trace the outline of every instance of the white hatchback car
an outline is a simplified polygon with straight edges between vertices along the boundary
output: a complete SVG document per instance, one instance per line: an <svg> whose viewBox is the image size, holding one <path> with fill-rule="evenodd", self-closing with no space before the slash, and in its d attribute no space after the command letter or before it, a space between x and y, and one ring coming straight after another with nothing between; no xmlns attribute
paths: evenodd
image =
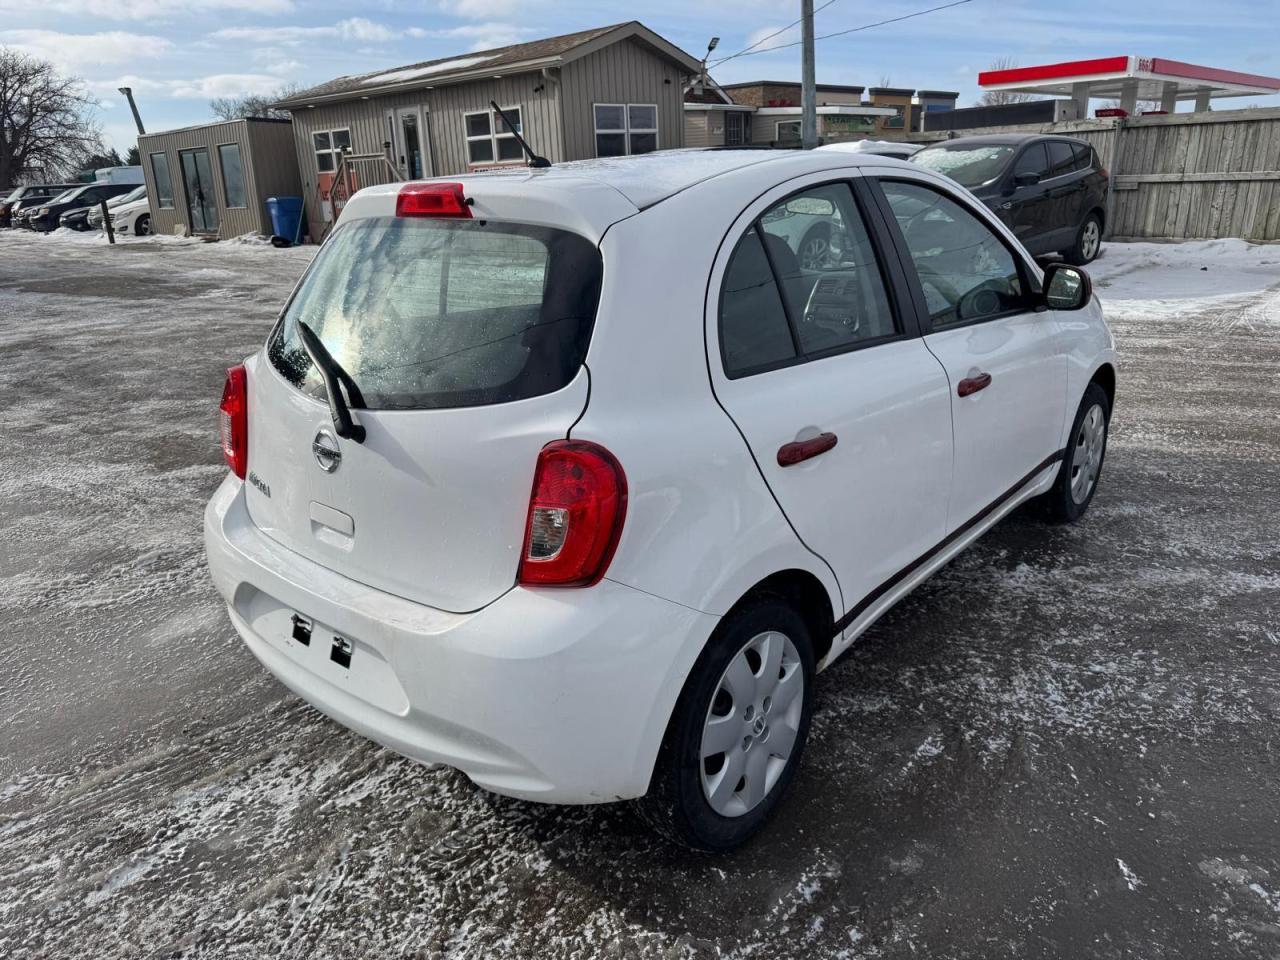
<svg viewBox="0 0 1280 960"><path fill-rule="evenodd" d="M209 569L247 646L283 683L341 723L414 759L453 765L487 790L548 803L590 803L646 797L641 809L666 834L705 850L742 843L771 814L794 775L810 724L815 678L888 608L1019 504L1039 496L1051 518L1076 520L1096 491L1115 388L1114 345L1083 270L1055 264L1043 272L997 219L954 182L917 165L841 152L712 151L658 154L366 188L353 197L260 351L229 372L222 401L222 444L232 470L205 512ZM805 265L775 211L788 205L827 222L834 254Z"/></svg>

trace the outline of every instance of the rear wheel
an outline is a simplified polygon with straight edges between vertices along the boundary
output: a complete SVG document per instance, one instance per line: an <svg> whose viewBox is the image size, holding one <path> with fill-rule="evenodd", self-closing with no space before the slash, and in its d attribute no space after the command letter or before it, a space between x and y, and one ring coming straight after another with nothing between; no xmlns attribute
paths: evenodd
<svg viewBox="0 0 1280 960"><path fill-rule="evenodd" d="M831 257L831 231L828 224L817 224L809 229L803 238L797 253L801 268L808 271L815 271L819 270L828 263Z"/></svg>
<svg viewBox="0 0 1280 960"><path fill-rule="evenodd" d="M796 771L807 736L813 700L814 657L811 639L802 617L783 600L770 597L754 601L730 614L713 637L689 677L673 712L647 796L641 802L641 813L654 828L672 840L700 850L723 851L740 845L763 826L780 802Z"/></svg>
<svg viewBox="0 0 1280 960"><path fill-rule="evenodd" d="M1102 239L1102 226L1101 221L1097 214L1091 213L1080 227L1077 233L1075 241L1071 248L1061 252L1065 259L1070 263L1076 265L1084 265L1093 261L1100 254Z"/></svg>
<svg viewBox="0 0 1280 960"><path fill-rule="evenodd" d="M1096 383L1091 383L1086 390L1075 418L1063 462L1053 488L1045 496L1045 505L1049 518L1056 522L1072 522L1080 518L1086 511L1096 490L1105 455L1110 412L1110 405L1105 391Z"/></svg>

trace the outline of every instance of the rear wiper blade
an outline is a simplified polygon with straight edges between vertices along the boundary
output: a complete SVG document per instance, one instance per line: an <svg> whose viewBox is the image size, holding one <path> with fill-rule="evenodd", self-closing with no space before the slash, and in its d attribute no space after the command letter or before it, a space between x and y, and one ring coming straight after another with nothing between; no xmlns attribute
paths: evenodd
<svg viewBox="0 0 1280 960"><path fill-rule="evenodd" d="M363 444L366 438L366 428L353 421L341 388L345 384L352 406L364 409L365 403L359 388L351 377L332 356L316 334L305 322L296 321L295 325L305 351L320 373L325 387L337 436Z"/></svg>

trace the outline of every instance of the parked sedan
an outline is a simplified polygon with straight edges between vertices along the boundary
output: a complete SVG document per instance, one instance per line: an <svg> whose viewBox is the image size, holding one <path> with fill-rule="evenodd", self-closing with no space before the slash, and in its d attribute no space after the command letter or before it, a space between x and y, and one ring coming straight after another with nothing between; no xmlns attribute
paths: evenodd
<svg viewBox="0 0 1280 960"><path fill-rule="evenodd" d="M149 202L145 197L120 206L111 211L113 226L119 236L146 236L150 234L150 226L151 214Z"/></svg>
<svg viewBox="0 0 1280 960"><path fill-rule="evenodd" d="M56 229L62 214L72 209L94 205L108 199L128 193L137 188L137 184L127 183L110 183L94 182L69 190L36 208L27 219L27 224L37 231L46 232Z"/></svg>
<svg viewBox="0 0 1280 960"><path fill-rule="evenodd" d="M924 167L825 151L710 151L560 163L531 177L526 170L367 187L354 195L259 351L228 371L219 414L228 474L204 513L208 566L237 632L269 671L332 718L416 760L453 765L487 790L548 803L597 803L643 797L642 812L662 834L705 850L740 845L776 811L797 770L814 710L816 677L890 607L1020 504L1035 499L1050 520L1077 521L1097 490L1115 387L1114 346L1084 270L1057 262L1042 271L1005 225L956 183ZM832 255L806 263L792 216L826 220Z"/></svg>
<svg viewBox="0 0 1280 960"><path fill-rule="evenodd" d="M1010 134L955 139L931 146L911 156L910 161L945 174L970 189L1012 230L1022 244L1034 255L1060 253L1072 264L1087 264L1099 255L1104 228L1108 176L1092 146L1082 141L1058 136Z"/></svg>
<svg viewBox="0 0 1280 960"><path fill-rule="evenodd" d="M14 188L0 200L0 228L11 227L15 225L12 220L14 209L20 205L38 204L66 191L79 186L79 184L38 184Z"/></svg>
<svg viewBox="0 0 1280 960"><path fill-rule="evenodd" d="M128 193L107 201L107 208L113 219L113 226L117 226L116 217L121 207L146 198L146 187L144 183ZM101 205L89 209L87 220L90 229L102 229L102 216Z"/></svg>

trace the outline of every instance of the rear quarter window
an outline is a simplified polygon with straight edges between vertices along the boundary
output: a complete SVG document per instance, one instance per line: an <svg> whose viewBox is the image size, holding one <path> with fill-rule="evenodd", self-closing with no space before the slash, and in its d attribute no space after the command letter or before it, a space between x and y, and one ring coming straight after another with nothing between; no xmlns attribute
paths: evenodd
<svg viewBox="0 0 1280 960"><path fill-rule="evenodd" d="M267 346L274 368L301 390L322 399L324 385L297 337L297 322L307 323L360 388L369 409L423 409L471 406L509 402L556 391L572 380L584 361L599 298L602 268L599 250L586 239L565 231L527 225L486 221L374 218L348 222L334 233L304 278Z"/></svg>

